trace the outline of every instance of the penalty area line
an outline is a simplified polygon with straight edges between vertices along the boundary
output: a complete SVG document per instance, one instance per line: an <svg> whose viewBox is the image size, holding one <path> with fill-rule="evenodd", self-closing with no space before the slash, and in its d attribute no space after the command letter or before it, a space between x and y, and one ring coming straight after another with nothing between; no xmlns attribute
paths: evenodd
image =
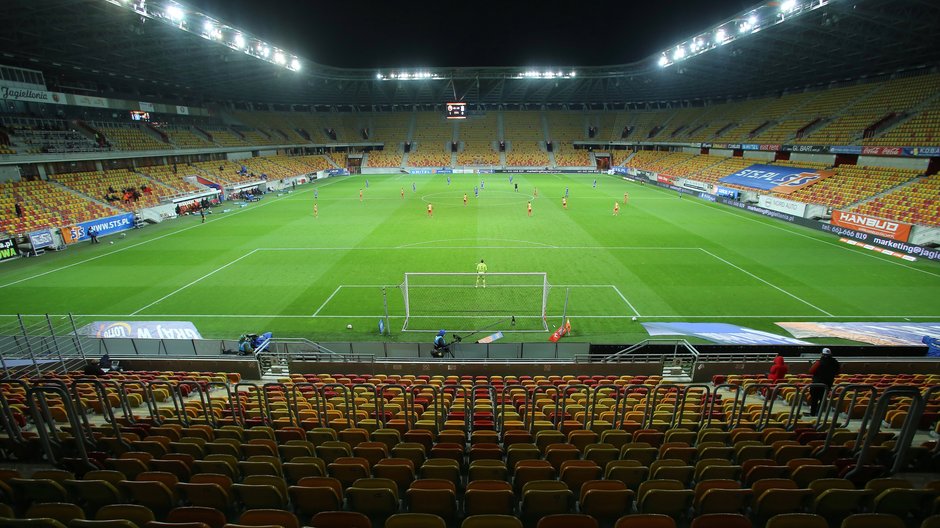
<svg viewBox="0 0 940 528"><path fill-rule="evenodd" d="M609 287L613 288L617 294L630 308L634 312L637 317L643 317L636 309L628 299L622 293L617 286L613 285L609 285Z"/></svg>
<svg viewBox="0 0 940 528"><path fill-rule="evenodd" d="M339 285L310 317L317 317L320 312L332 299L343 287L343 285Z"/></svg>

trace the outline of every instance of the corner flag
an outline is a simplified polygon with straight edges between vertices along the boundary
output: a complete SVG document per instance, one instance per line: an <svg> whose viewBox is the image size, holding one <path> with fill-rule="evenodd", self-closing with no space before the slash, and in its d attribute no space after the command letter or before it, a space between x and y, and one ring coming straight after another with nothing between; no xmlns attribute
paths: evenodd
<svg viewBox="0 0 940 528"><path fill-rule="evenodd" d="M561 338L570 333L571 329L570 320L566 320L564 324L557 329L549 338L549 342L557 343Z"/></svg>

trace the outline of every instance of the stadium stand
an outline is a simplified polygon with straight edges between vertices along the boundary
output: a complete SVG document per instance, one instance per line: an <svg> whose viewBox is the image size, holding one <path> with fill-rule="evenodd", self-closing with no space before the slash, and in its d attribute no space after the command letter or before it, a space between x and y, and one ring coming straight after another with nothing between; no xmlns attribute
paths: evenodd
<svg viewBox="0 0 940 528"><path fill-rule="evenodd" d="M801 161L789 160L777 160L770 163L776 165L789 166L793 167L817 169L821 170L830 168L830 165L824 162Z"/></svg>
<svg viewBox="0 0 940 528"><path fill-rule="evenodd" d="M217 127L210 128L206 128L205 130L211 138L214 143L223 147L236 147L249 145L249 143L238 133L232 129Z"/></svg>
<svg viewBox="0 0 940 528"><path fill-rule="evenodd" d="M372 113L371 118L371 125L369 129L369 142L381 142L384 147L382 151L371 151L367 157L367 166L372 167L401 167L403 163L403 145L406 140L413 113L395 112L391 113Z"/></svg>
<svg viewBox="0 0 940 528"><path fill-rule="evenodd" d="M746 168L754 164L757 160L733 157L729 158L724 158L719 161L704 168L689 176L690 179L707 183L718 184L720 179L724 177ZM715 156L709 156L711 159Z"/></svg>
<svg viewBox="0 0 940 528"><path fill-rule="evenodd" d="M914 147L929 146L935 146L940 140L938 132L940 128L940 99L930 104L921 111L908 120L903 122L892 128L887 129L880 137L867 138L862 142L866 145L893 146L910 146Z"/></svg>
<svg viewBox="0 0 940 528"><path fill-rule="evenodd" d="M148 179L127 169L116 169L103 171L54 174L51 178L92 198L101 201L106 201L114 206L131 212L147 207L159 205L161 198L172 196L179 193L162 184Z"/></svg>
<svg viewBox="0 0 940 528"><path fill-rule="evenodd" d="M457 155L457 166L491 166L500 164L500 155L494 148L497 138L497 117L494 112L489 112L483 115L478 115L458 122L459 136L461 144L461 149Z"/></svg>
<svg viewBox="0 0 940 528"><path fill-rule="evenodd" d="M545 139L541 113L537 112L509 111L503 111L503 117L504 139L507 145L506 156L506 166L522 166L545 167L549 166L549 158L543 147Z"/></svg>
<svg viewBox="0 0 940 528"><path fill-rule="evenodd" d="M586 149L575 149L572 144L565 142L555 142L553 145L553 152L555 160L555 165L559 167L593 167L592 159L590 151Z"/></svg>
<svg viewBox="0 0 940 528"><path fill-rule="evenodd" d="M0 121L0 125L9 137L10 144L2 144L0 148L7 147L5 154L24 153L49 153L94 152L109 150L99 145L72 128L68 122L63 120L43 119L28 117L5 117ZM14 148L13 143L19 146L19 149Z"/></svg>
<svg viewBox="0 0 940 528"><path fill-rule="evenodd" d="M194 171L187 171L187 166L177 166L175 170L173 166L161 165L153 165L155 166L137 167L136 171L173 189L181 193L194 192L205 190L202 186L187 181L185 177L192 174Z"/></svg>
<svg viewBox="0 0 940 528"><path fill-rule="evenodd" d="M380 150L376 150L370 151L367 155L367 166L372 168L377 167L400 168L403 162L403 153L395 147L391 147L397 149L392 151Z"/></svg>
<svg viewBox="0 0 940 528"><path fill-rule="evenodd" d="M10 233L23 233L42 228L66 226L116 214L116 210L86 199L75 193L64 189L52 183L43 181L0 182L0 231ZM15 203L19 203L23 210L23 217L16 217L15 210Z"/></svg>
<svg viewBox="0 0 940 528"><path fill-rule="evenodd" d="M835 175L808 187L800 189L786 196L789 199L810 203L825 204L836 208L840 208L866 199L917 177L920 171L909 169L896 169L873 167L840 166L834 169Z"/></svg>
<svg viewBox="0 0 940 528"><path fill-rule="evenodd" d="M242 112L233 112L233 117L242 123L255 128L266 133L278 143L297 144L309 143L310 141L299 133L293 124L289 113L255 111L257 112Z"/></svg>
<svg viewBox="0 0 940 528"><path fill-rule="evenodd" d="M176 147L181 149L196 148L207 148L215 147L215 145L199 134L195 132L188 127L172 126L160 127L160 130L167 134L170 140Z"/></svg>
<svg viewBox="0 0 940 528"><path fill-rule="evenodd" d="M670 166L661 173L665 175L675 177L690 177L707 168L720 162L724 159L718 156L702 155L698 155L686 159L676 164Z"/></svg>
<svg viewBox="0 0 940 528"><path fill-rule="evenodd" d="M588 139L588 128L587 124L588 118L587 114L582 112L562 111L550 111L543 113L548 124L549 135L549 139L553 141L578 141Z"/></svg>
<svg viewBox="0 0 940 528"><path fill-rule="evenodd" d="M411 152L408 157L408 165L416 167L443 167L451 165L451 154L449 146L454 137L454 127L453 122L447 121L440 112L417 112L416 121Z"/></svg>
<svg viewBox="0 0 940 528"><path fill-rule="evenodd" d="M199 176L204 177L213 183L226 184L245 183L260 180L260 175L256 175L249 173L241 174L243 163L229 161L207 161L192 163L191 167L197 172Z"/></svg>
<svg viewBox="0 0 940 528"><path fill-rule="evenodd" d="M137 125L113 123L93 123L93 127L99 132L104 135L106 141L115 149L128 151L139 150L165 150L174 148L171 145L158 139L152 135L144 131Z"/></svg>
<svg viewBox="0 0 940 528"><path fill-rule="evenodd" d="M852 211L868 215L911 223L932 226L940 226L940 176L936 175L919 179L912 183L896 190L855 207Z"/></svg>
<svg viewBox="0 0 940 528"><path fill-rule="evenodd" d="M64 434L78 411L89 417L89 446L101 453L96 463L65 457L61 468L5 469L0 475L0 516L37 521L0 521L8 526L93 526L82 519L125 519L113 526L165 526L151 523L199 523L216 528L230 521L254 526L317 527L395 526L552 526L689 527L788 526L851 526L861 513L870 527L917 526L933 514L936 485L917 473L889 474L901 426L913 415L908 398L886 401L883 425L866 441L873 463L857 466L857 431L876 399L839 398L848 385L886 388L902 386L926 395L940 380L940 376L924 374L843 374L836 378L837 395L825 402L848 419L849 429L827 421L817 430L811 418L799 415L808 375L788 375L776 390L764 375L720 374L707 389L668 385L661 376L573 375L438 376L405 374L290 374L264 390L235 373L156 370L106 374L104 384L128 382L126 390L97 390L81 372L53 373L0 386L0 396L9 406L15 430L41 426ZM909 471L929 461L934 443L923 441L936 416L934 402L902 467ZM50 395L47 413L30 413L28 391L35 385L61 383L72 390ZM4 443L19 460L40 452L36 435L15 435ZM118 414L152 412L163 418L120 427L105 422L106 408ZM775 411L755 394L766 387Z"/></svg>

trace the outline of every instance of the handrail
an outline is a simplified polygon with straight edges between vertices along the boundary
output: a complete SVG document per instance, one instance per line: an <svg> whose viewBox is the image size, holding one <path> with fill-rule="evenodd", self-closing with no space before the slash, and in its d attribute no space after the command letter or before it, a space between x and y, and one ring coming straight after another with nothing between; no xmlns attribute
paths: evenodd
<svg viewBox="0 0 940 528"><path fill-rule="evenodd" d="M614 353L606 356L602 359L602 362L611 362L618 359L623 356L631 354L636 351L651 346L661 344L670 344L674 346L674 356L676 355L680 346L696 358L699 356L699 352L685 339L660 340L654 339L647 339L638 343Z"/></svg>
<svg viewBox="0 0 940 528"><path fill-rule="evenodd" d="M911 404L895 444L895 457L892 467L888 469L889 474L897 473L902 467L905 460L905 456L916 433L916 426L924 411L925 401L917 387L899 386L886 389L878 399L871 417L871 426L864 439L856 461L855 467L846 473L845 478L851 479L857 475L863 474L864 468L873 456L872 447L881 428L881 424L887 413L892 397L911 397Z"/></svg>

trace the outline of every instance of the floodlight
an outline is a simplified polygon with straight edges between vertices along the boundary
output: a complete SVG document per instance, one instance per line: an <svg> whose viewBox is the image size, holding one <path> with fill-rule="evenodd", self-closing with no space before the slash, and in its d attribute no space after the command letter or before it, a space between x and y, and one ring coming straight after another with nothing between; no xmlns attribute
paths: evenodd
<svg viewBox="0 0 940 528"><path fill-rule="evenodd" d="M239 33L237 33L234 37L233 41L235 45L238 49L243 49L245 46L245 40L243 36Z"/></svg>
<svg viewBox="0 0 940 528"><path fill-rule="evenodd" d="M661 67L665 67L668 63L668 58L664 55L662 55L659 60L658 63Z"/></svg>
<svg viewBox="0 0 940 528"><path fill-rule="evenodd" d="M784 0L781 4L781 11L784 13L789 13L793 11L796 7L796 0Z"/></svg>
<svg viewBox="0 0 940 528"><path fill-rule="evenodd" d="M749 17L748 22L751 27L756 27L758 22L758 18L757 18L756 14L753 14Z"/></svg>
<svg viewBox="0 0 940 528"><path fill-rule="evenodd" d="M293 58L291 62L291 69L295 71L299 71L301 68L301 64L298 58Z"/></svg>
<svg viewBox="0 0 940 528"><path fill-rule="evenodd" d="M680 46L675 51L673 56L674 60L678 60L683 58L685 56L685 52L684 47Z"/></svg>
<svg viewBox="0 0 940 528"><path fill-rule="evenodd" d="M280 65L284 65L286 61L286 59L284 55L280 51L276 51L274 56L274 60L276 64Z"/></svg>
<svg viewBox="0 0 940 528"><path fill-rule="evenodd" d="M204 32L211 35L213 33L215 28L213 23L210 21L205 21L204 26Z"/></svg>
<svg viewBox="0 0 940 528"><path fill-rule="evenodd" d="M576 71L571 71L570 76L571 77L573 78L576 77Z"/></svg>
<svg viewBox="0 0 940 528"><path fill-rule="evenodd" d="M720 44L724 42L726 38L726 33L724 29L718 29L716 33L716 42Z"/></svg>
<svg viewBox="0 0 940 528"><path fill-rule="evenodd" d="M171 20L175 22L180 22L184 17L184 11L177 5L172 4L166 7L165 13L167 17Z"/></svg>
<svg viewBox="0 0 940 528"><path fill-rule="evenodd" d="M376 76L377 79L380 80L383 78L383 77L381 73L377 73Z"/></svg>

